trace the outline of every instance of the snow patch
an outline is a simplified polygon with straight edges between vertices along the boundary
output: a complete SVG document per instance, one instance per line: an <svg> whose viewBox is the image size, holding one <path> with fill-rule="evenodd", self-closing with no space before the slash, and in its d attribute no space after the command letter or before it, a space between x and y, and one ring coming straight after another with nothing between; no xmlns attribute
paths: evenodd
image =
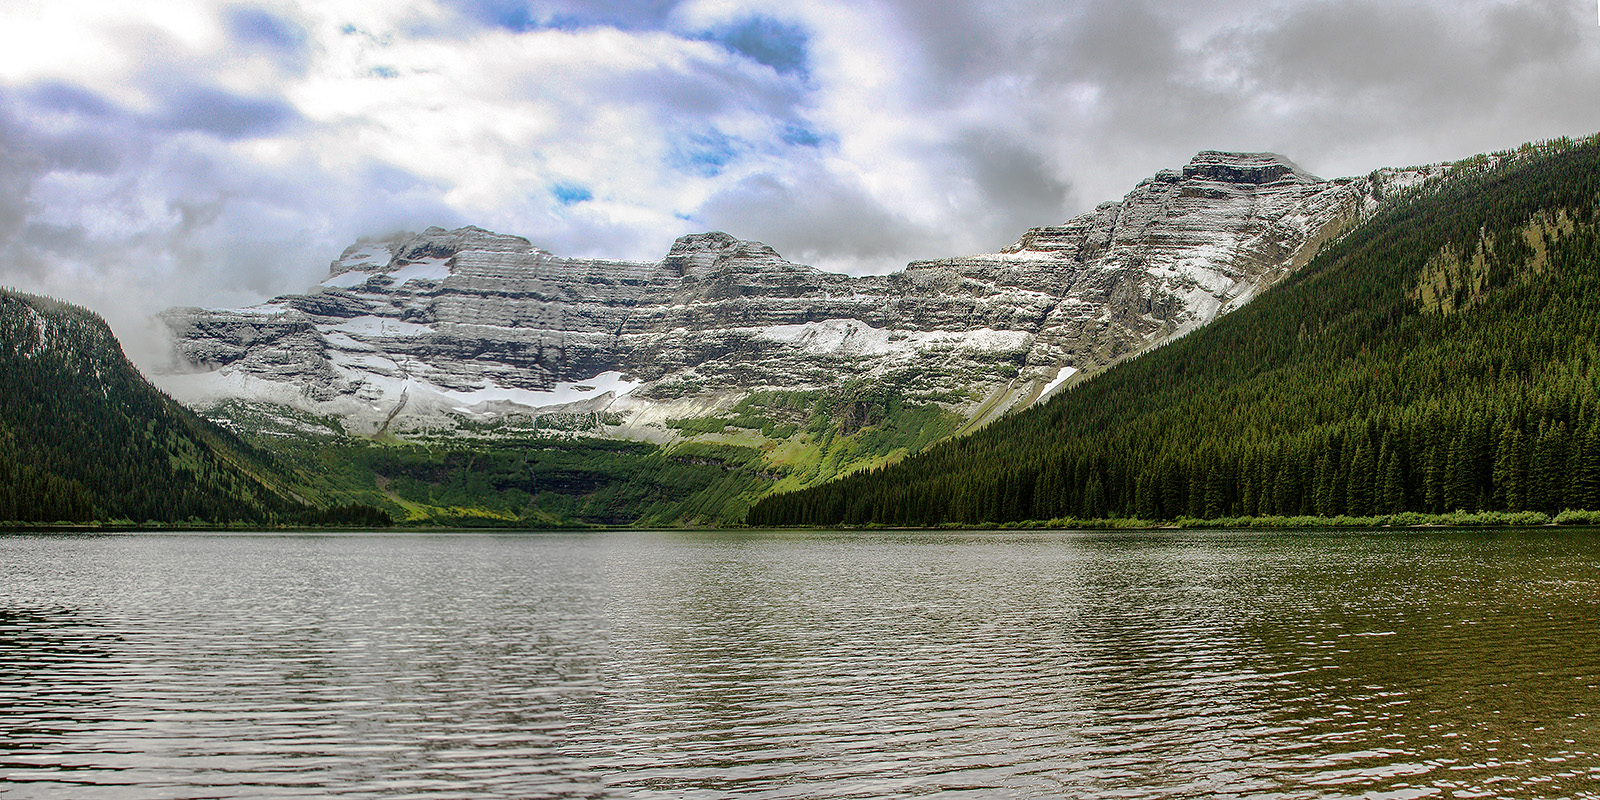
<svg viewBox="0 0 1600 800"><path fill-rule="evenodd" d="M319 285L324 287L348 289L363 284L373 276L369 273L357 270L340 273L322 281Z"/></svg>
<svg viewBox="0 0 1600 800"><path fill-rule="evenodd" d="M256 378L234 366L220 370L192 373L172 373L158 374L155 379L160 388L178 401L191 406L204 406L226 399L239 398L294 407L303 406L305 398L299 387L286 383Z"/></svg>
<svg viewBox="0 0 1600 800"><path fill-rule="evenodd" d="M757 338L787 344L812 355L846 354L881 355L891 352L888 330L875 328L859 321L834 319L821 322L812 322L794 325L781 325L757 329Z"/></svg>
<svg viewBox="0 0 1600 800"><path fill-rule="evenodd" d="M219 315L234 315L263 318L278 317L293 313L293 309L284 305L273 303L268 303L245 307L206 309L206 312Z"/></svg>
<svg viewBox="0 0 1600 800"><path fill-rule="evenodd" d="M1432 174L1430 170L1402 170L1398 171L1385 171L1383 176L1386 180L1382 181L1390 188L1409 189L1424 183Z"/></svg>
<svg viewBox="0 0 1600 800"><path fill-rule="evenodd" d="M256 377L235 367L201 373L159 375L159 385L178 401L201 408L233 397L287 406L318 414L335 414L365 421L368 428L375 428L406 396L405 414L419 413L426 415L441 408L490 418L507 410L496 406L512 404L531 410L585 401L600 401L602 408L608 395L614 400L628 395L642 383L624 379L620 372L608 371L585 380L557 383L552 389L543 391L503 387L490 382L473 391L450 390L427 380L410 376L393 362L380 357L333 354L334 369L356 383L355 392L324 401L313 400L299 384Z"/></svg>
<svg viewBox="0 0 1600 800"><path fill-rule="evenodd" d="M354 353L338 351L331 351L328 356L329 360L344 377L365 379L370 372L381 375L403 375L404 371L397 362L390 358L374 353Z"/></svg>
<svg viewBox="0 0 1600 800"><path fill-rule="evenodd" d="M570 403L599 397L609 392L618 397L626 396L639 386L642 382L626 380L620 372L608 371L582 381L556 383L552 390L542 391L501 387L489 381L483 388L468 392L433 387L434 391L461 407L469 408L491 403L508 402L533 408Z"/></svg>
<svg viewBox="0 0 1600 800"><path fill-rule="evenodd" d="M376 348L370 344L358 341L343 333L330 331L324 333L324 339L330 345L340 350L354 352L377 352Z"/></svg>
<svg viewBox="0 0 1600 800"><path fill-rule="evenodd" d="M1063 366L1054 378L1042 388L1039 394L1039 399L1042 400L1051 394L1051 392L1080 370L1070 366Z"/></svg>
<svg viewBox="0 0 1600 800"><path fill-rule="evenodd" d="M825 321L751 329L759 339L787 344L800 349L808 355L848 355L881 356L893 354L909 354L928 349L953 349L983 352L1008 352L1031 347L1034 335L1023 331L999 331L985 328L962 332L944 331L904 331L875 328L860 321L835 319Z"/></svg>
<svg viewBox="0 0 1600 800"><path fill-rule="evenodd" d="M434 257L426 259L419 260L389 274L394 281L393 286L400 286L410 282L419 280L434 282L441 282L448 278L452 273L446 258Z"/></svg>
<svg viewBox="0 0 1600 800"><path fill-rule="evenodd" d="M409 337L432 334L436 331L428 326L388 318L369 315L350 319L333 326L317 326L325 333L335 331L353 335L372 336Z"/></svg>
<svg viewBox="0 0 1600 800"><path fill-rule="evenodd" d="M349 256L340 260L339 265L347 269L353 269L365 266L380 267L385 266L391 259L390 253L386 245L376 244L369 244L359 248Z"/></svg>
<svg viewBox="0 0 1600 800"><path fill-rule="evenodd" d="M1218 311L1218 316L1229 313L1243 306L1252 300L1262 287L1258 284L1250 284L1245 286L1244 290L1226 302Z"/></svg>

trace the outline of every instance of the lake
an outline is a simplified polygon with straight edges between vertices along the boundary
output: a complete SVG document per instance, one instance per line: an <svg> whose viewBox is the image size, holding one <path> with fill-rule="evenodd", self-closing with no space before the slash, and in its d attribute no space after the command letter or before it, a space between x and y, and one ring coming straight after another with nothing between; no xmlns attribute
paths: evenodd
<svg viewBox="0 0 1600 800"><path fill-rule="evenodd" d="M172 534L0 535L0 795L9 798L407 797L869 798L943 794L950 797L1600 797L1600 540L1600 531L1542 529L1533 531L1009 533L884 533Z"/></svg>

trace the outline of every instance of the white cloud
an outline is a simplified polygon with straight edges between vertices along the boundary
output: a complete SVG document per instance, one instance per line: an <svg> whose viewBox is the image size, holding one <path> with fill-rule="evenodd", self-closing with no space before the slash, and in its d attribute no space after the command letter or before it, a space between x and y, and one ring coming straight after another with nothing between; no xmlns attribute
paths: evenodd
<svg viewBox="0 0 1600 800"><path fill-rule="evenodd" d="M13 0L0 39L0 282L85 303L109 315L121 332L170 303L242 303L304 288L355 237L435 224L475 224L525 236L559 253L641 259L660 257L675 236L713 226L772 243L789 256L855 272L894 269L908 260L988 250L1124 192L1140 178L1205 148L1275 149L1330 177L1600 129L1600 35L1587 16L1555 0L1225 2L1112 0L975 2L711 0L402 0L156 1L132 5L94 0Z"/></svg>

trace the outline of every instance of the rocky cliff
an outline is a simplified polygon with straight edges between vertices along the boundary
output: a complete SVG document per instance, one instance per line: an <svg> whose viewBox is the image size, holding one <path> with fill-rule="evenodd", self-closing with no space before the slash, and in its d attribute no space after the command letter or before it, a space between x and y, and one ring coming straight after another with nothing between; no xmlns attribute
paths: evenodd
<svg viewBox="0 0 1600 800"><path fill-rule="evenodd" d="M846 386L891 385L910 404L934 405L973 424L1039 399L1064 382L1198 327L1244 302L1309 259L1320 245L1374 211L1384 191L1425 178L1426 171L1382 171L1363 178L1323 180L1274 155L1202 152L1180 170L1162 170L1122 198L1057 226L1034 228L999 253L917 262L891 275L852 277L785 261L773 248L718 232L684 236L660 261L644 263L562 258L523 239L470 227L357 243L332 263L328 279L306 292L239 309L174 309L165 314L176 340L176 366L158 379L175 397L205 409L236 399L338 418L351 432L412 434L502 431L559 424L591 434L665 440L696 433L681 421L714 417L764 389L837 391Z"/></svg>

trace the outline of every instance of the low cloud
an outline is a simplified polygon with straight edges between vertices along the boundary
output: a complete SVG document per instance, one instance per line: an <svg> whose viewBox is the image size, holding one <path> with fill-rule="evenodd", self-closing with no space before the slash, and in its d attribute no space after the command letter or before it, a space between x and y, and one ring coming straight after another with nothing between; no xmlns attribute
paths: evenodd
<svg viewBox="0 0 1600 800"><path fill-rule="evenodd" d="M921 228L874 198L862 187L815 168L807 173L783 177L767 174L751 176L709 198L695 218L708 228L734 232L762 230L761 239L792 261L853 272L883 271L904 265L905 254L917 251L917 243L938 236L934 231Z"/></svg>

